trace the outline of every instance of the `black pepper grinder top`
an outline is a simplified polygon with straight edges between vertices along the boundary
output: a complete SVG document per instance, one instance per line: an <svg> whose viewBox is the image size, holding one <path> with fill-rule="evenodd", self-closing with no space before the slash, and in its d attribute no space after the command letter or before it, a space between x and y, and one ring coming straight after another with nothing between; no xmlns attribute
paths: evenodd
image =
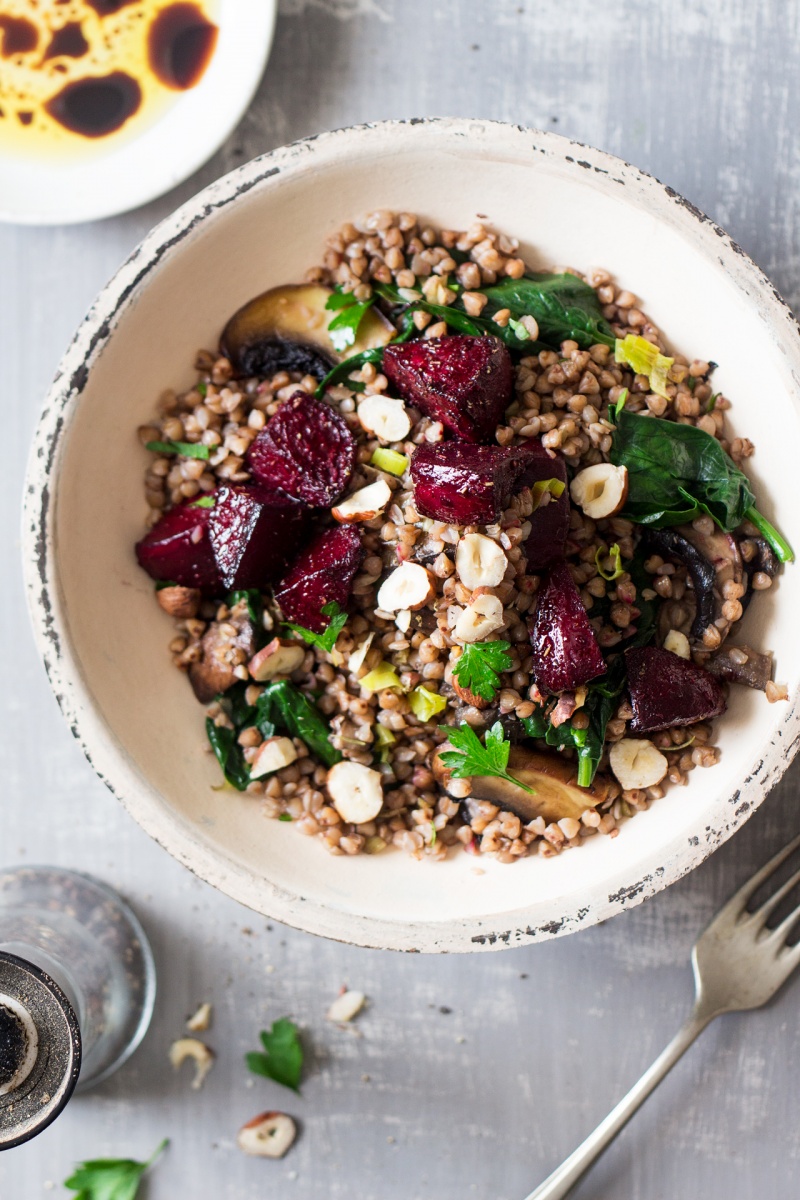
<svg viewBox="0 0 800 1200"><path fill-rule="evenodd" d="M81 1063L81 1039L77 1017L70 1001L60 986L42 969L16 955L0 951L0 1151L16 1146L37 1135L57 1117L69 1099L77 1082Z"/></svg>

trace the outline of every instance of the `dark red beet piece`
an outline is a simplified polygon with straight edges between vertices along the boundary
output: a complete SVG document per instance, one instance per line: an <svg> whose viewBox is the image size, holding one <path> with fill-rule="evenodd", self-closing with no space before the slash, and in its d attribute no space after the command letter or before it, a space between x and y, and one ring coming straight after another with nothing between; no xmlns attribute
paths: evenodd
<svg viewBox="0 0 800 1200"><path fill-rule="evenodd" d="M530 629L533 652L532 677L542 689L554 693L571 690L604 673L606 665L568 565L563 561L551 567L539 597L537 608Z"/></svg>
<svg viewBox="0 0 800 1200"><path fill-rule="evenodd" d="M527 482L528 473L541 456L549 457L538 441L519 447L509 447L476 445L458 441L436 443L422 443L414 452L411 462L411 473L415 488L415 506L423 515L437 520L459 524L491 524L497 521L511 499Z"/></svg>
<svg viewBox="0 0 800 1200"><path fill-rule="evenodd" d="M206 596L221 596L225 589L217 566L208 532L208 526L211 509L194 506L190 503L175 506L166 512L135 547L138 563L154 580L170 581L185 587L199 588Z"/></svg>
<svg viewBox="0 0 800 1200"><path fill-rule="evenodd" d="M538 458L526 474L525 482L529 484L551 478L559 479L566 485L560 497L556 498L551 495L547 503L533 512L531 516L531 532L524 546L529 572L539 570L562 558L570 524L570 507L566 465L561 456L547 452L542 448L546 458Z"/></svg>
<svg viewBox="0 0 800 1200"><path fill-rule="evenodd" d="M303 539L309 516L308 508L279 493L255 486L226 485L217 489L215 506L208 510L208 534L224 590L229 590L264 587L279 576Z"/></svg>
<svg viewBox="0 0 800 1200"><path fill-rule="evenodd" d="M328 620L321 612L323 607L334 601L344 608L349 598L352 582L364 556L358 531L353 525L340 525L320 532L297 558L275 589L275 598L287 620L319 633L327 627Z"/></svg>
<svg viewBox="0 0 800 1200"><path fill-rule="evenodd" d="M279 488L292 498L314 506L327 506L333 504L345 490L354 469L356 457L356 443L343 417L327 404L299 390L295 395L285 401L253 441L247 453L247 463L255 480L268 486Z"/></svg>
<svg viewBox="0 0 800 1200"><path fill-rule="evenodd" d="M402 397L461 439L473 443L494 441L496 428L512 399L513 371L510 353L498 338L454 335L387 346L383 356L383 372Z"/></svg>
<svg viewBox="0 0 800 1200"><path fill-rule="evenodd" d="M633 718L629 725L629 731L639 733L652 732L672 727L689 725L718 716L727 709L723 690L717 679L704 668L671 652L651 646L628 649L625 653L629 689Z"/></svg>

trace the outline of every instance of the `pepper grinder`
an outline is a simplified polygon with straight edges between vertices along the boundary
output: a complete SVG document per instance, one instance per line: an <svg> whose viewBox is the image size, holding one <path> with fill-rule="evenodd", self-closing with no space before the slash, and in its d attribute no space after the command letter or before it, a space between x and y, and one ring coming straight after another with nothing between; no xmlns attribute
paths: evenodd
<svg viewBox="0 0 800 1200"><path fill-rule="evenodd" d="M147 937L135 915L114 891L91 877L61 868L29 867L0 871L0 1150L16 1146L38 1134L59 1115L75 1089L85 1090L107 1078L133 1053L147 1031L153 1009L156 984L154 962Z"/></svg>

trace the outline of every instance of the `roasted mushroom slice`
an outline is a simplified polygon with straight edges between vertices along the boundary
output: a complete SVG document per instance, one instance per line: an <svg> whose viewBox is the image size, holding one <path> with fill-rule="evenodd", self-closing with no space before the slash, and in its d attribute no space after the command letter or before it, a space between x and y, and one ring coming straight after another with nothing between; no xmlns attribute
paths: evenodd
<svg viewBox="0 0 800 1200"><path fill-rule="evenodd" d="M604 802L609 795L609 780L598 774L589 788L577 786L577 773L575 763L557 755L532 750L523 746L511 746L508 764L509 773L534 790L530 792L501 778L493 776L472 777L472 795L515 813L525 823L542 816L548 823L567 818L580 819L583 812ZM434 776L445 788L450 778L450 773L441 760L439 750L433 761Z"/></svg>
<svg viewBox="0 0 800 1200"><path fill-rule="evenodd" d="M237 681L234 666L252 659L255 649L255 628L247 613L246 602L241 602L234 607L227 621L215 621L210 624L201 642L201 657L189 665L189 679L196 697L201 703L208 704L219 694L224 692Z"/></svg>
<svg viewBox="0 0 800 1200"><path fill-rule="evenodd" d="M705 661L704 665L710 673L725 681L744 685L757 690L765 691L767 683L772 678L773 664L773 653L761 653L744 644L727 645L719 650Z"/></svg>
<svg viewBox="0 0 800 1200"><path fill-rule="evenodd" d="M643 536L642 542L645 549L655 551L662 556L676 558L686 566L693 584L696 610L691 629L692 637L700 639L708 626L714 623L721 609L721 597L715 590L717 576L714 564L691 542L674 529L647 529Z"/></svg>
<svg viewBox="0 0 800 1200"><path fill-rule="evenodd" d="M334 313L324 308L332 290L320 285L289 285L272 289L252 299L236 312L226 325L220 341L220 351L241 375L269 376L283 370L310 374L321 380L338 361L368 349L385 345L395 336L396 331L389 321L373 307L362 318L358 339L343 352L337 350L327 329Z"/></svg>
<svg viewBox="0 0 800 1200"><path fill-rule="evenodd" d="M766 540L760 537L746 537L741 539L739 546L748 588L741 599L743 609L747 607L753 595L752 578L757 573L762 573L772 579L778 574L780 567L779 561Z"/></svg>

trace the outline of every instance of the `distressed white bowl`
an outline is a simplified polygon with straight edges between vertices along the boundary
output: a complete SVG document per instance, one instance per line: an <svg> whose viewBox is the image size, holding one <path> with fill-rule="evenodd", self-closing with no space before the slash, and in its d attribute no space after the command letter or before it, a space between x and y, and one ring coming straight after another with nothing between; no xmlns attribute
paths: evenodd
<svg viewBox="0 0 800 1200"><path fill-rule="evenodd" d="M217 763L204 750L203 714L166 651L171 624L153 602L152 583L137 567L131 547L142 532L144 454L134 430L149 419L162 388L188 386L195 349L214 345L223 322L242 302L267 287L298 279L319 257L322 240L345 220L380 206L416 211L447 228L463 228L479 214L520 239L528 262L586 267L605 265L638 296L678 350L719 362L714 384L733 400L732 427L758 442L752 469L761 507L800 548L800 506L796 503L799 413L800 341L795 320L765 277L722 230L670 190L630 165L554 135L479 120L389 122L327 134L260 157L207 188L152 232L97 299L64 359L38 426L29 470L24 521L24 564L36 639L64 714L95 769L140 824L174 856L210 883L265 915L312 932L360 945L422 951L466 951L526 943L572 932L639 903L697 865L751 814L786 767L798 741L800 569L791 566L746 615L745 634L755 644L777 651L777 677L790 685L790 703L769 705L761 694L734 689L729 712L719 724L720 765L700 771L623 827L617 839L596 836L577 852L505 866L459 853L444 864L419 863L398 852L336 859L286 824L262 819L254 799L220 789Z"/></svg>
<svg viewBox="0 0 800 1200"><path fill-rule="evenodd" d="M260 81L271 48L277 11L277 0L262 0L244 5L241 0L220 0L211 15L219 30L216 46L203 76L194 87L175 94L163 113L135 133L135 126L85 149L87 153L65 161L45 157L0 155L0 221L39 225L76 223L99 219L141 206L180 183L212 156L233 130L249 106Z"/></svg>

